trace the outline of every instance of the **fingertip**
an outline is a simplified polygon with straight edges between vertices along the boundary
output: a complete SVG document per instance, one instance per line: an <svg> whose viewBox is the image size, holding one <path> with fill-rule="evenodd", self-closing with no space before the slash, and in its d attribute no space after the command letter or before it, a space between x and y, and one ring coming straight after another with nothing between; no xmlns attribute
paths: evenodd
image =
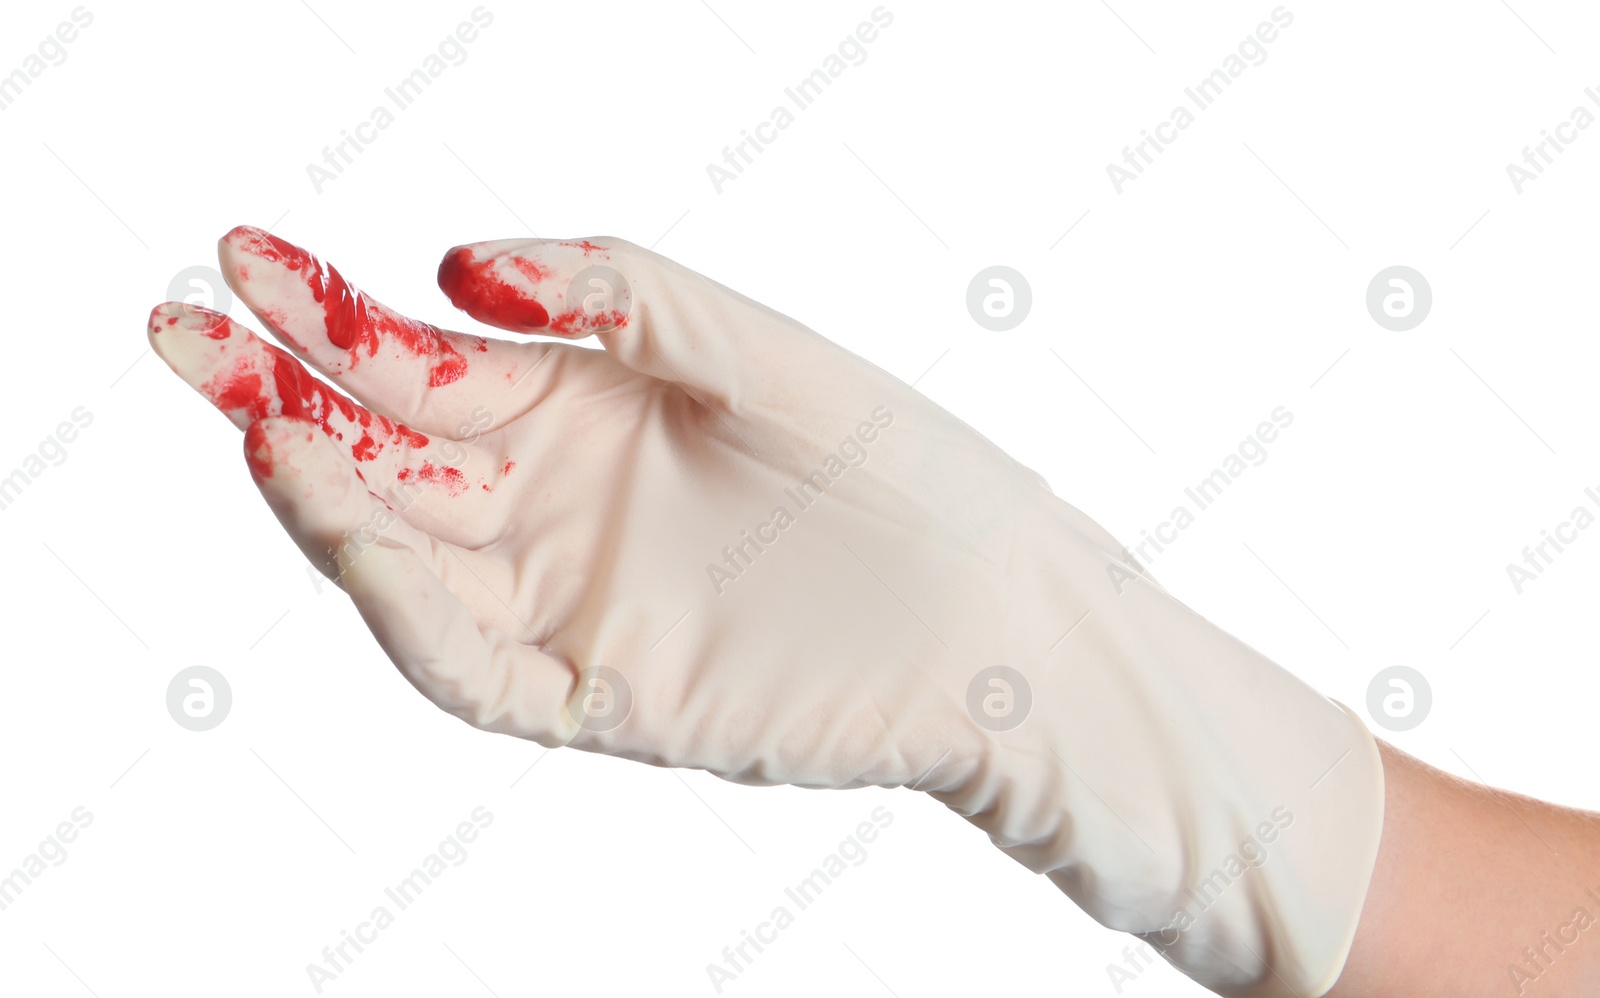
<svg viewBox="0 0 1600 998"><path fill-rule="evenodd" d="M222 243L259 239L264 239L267 235L266 230L247 224L241 224L230 229L221 239Z"/></svg>
<svg viewBox="0 0 1600 998"><path fill-rule="evenodd" d="M254 226L240 225L228 231L218 240L218 257L224 279L237 293L242 283L251 279L250 263L254 260L287 261L303 255L303 251L272 236L265 230Z"/></svg>
<svg viewBox="0 0 1600 998"><path fill-rule="evenodd" d="M346 282L338 270L303 248L255 226L236 226L219 240L218 255L223 277L235 294L284 342L302 355L325 340L340 351L351 351L365 329L367 302L357 289ZM369 339L364 343L373 350L377 341Z"/></svg>
<svg viewBox="0 0 1600 998"><path fill-rule="evenodd" d="M148 332L153 336L159 333L161 329L175 324L179 321L178 314L181 309L179 303L170 301L159 304L152 309L148 318Z"/></svg>
<svg viewBox="0 0 1600 998"><path fill-rule="evenodd" d="M446 253L439 267L437 277L439 286L454 306L478 320L511 332L532 333L544 331L551 323L547 307L537 300L535 283L541 275L515 266L508 269L502 263L508 257L492 248L504 244L485 243L456 246Z"/></svg>
<svg viewBox="0 0 1600 998"><path fill-rule="evenodd" d="M238 225L231 229L220 238L218 243L219 253L261 255L272 253L292 256L305 252L270 234L267 230L252 225Z"/></svg>
<svg viewBox="0 0 1600 998"><path fill-rule="evenodd" d="M159 348L161 334L170 330L201 334L211 339L218 340L228 339L232 334L230 319L224 314L205 307L185 302L167 301L154 307L149 315L147 330L152 346Z"/></svg>

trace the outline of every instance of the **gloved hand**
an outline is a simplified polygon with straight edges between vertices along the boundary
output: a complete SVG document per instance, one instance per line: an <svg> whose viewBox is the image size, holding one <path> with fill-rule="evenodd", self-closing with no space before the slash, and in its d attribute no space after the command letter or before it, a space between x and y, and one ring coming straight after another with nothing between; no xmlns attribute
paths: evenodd
<svg viewBox="0 0 1600 998"><path fill-rule="evenodd" d="M219 315L170 302L152 313L149 339L168 364L244 430L247 462L269 505L305 554L343 587L398 670L436 704L480 728L758 784L916 786L968 818L1018 861L1049 878L1105 926L1140 934L1198 982L1229 995L1320 995L1337 979L1356 927L1381 833L1384 784L1376 744L1357 718L1171 598L1107 533L979 434L904 384L797 323L657 255L621 240L513 240L456 247L439 268L440 287L473 318L512 332L596 338L604 349L453 333L392 313L305 252L257 229L237 228L219 244L229 285L294 356ZM353 403L305 371L302 360L349 392Z"/></svg>

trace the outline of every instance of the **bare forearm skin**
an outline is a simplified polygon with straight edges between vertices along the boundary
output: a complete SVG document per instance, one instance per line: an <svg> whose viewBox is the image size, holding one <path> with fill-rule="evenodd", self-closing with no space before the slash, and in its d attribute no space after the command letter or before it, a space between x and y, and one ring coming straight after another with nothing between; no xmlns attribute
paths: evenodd
<svg viewBox="0 0 1600 998"><path fill-rule="evenodd" d="M1600 814L1562 807L1461 780L1380 742L1386 780L1384 829L1372 881L1345 970L1326 998L1521 998L1595 998L1600 995Z"/></svg>

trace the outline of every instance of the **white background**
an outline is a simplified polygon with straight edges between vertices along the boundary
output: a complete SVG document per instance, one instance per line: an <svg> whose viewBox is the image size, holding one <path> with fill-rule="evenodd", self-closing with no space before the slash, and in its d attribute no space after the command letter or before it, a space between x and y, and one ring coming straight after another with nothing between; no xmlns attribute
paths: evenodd
<svg viewBox="0 0 1600 998"><path fill-rule="evenodd" d="M432 281L439 256L453 243L516 236L620 235L663 252L812 326L924 391L1045 475L1057 492L1133 545L1278 405L1295 415L1270 452L1152 564L1168 589L1330 695L1365 712L1368 680L1393 663L1421 669L1434 690L1432 715L1392 741L1442 768L1565 803L1595 807L1595 620L1600 530L1590 529L1519 596L1505 570L1598 486L1594 235L1600 127L1590 128L1519 195L1505 169L1600 86L1594 9L1547 0L1443 4L1288 3L1295 22L1138 180L1117 194L1105 171L1270 14L1273 3L888 4L894 23L742 176L716 193L706 171L871 13L872 0L773 5L744 0L488 5L493 25L336 180L317 193L305 170L446 39L475 4L89 3L94 23L0 115L8 346L0 477L17 468L76 406L93 412L92 425L0 517L6 584L0 873L12 868L79 805L94 822L0 917L6 990L39 995L313 995L305 970L479 804L495 816L463 865L452 869L323 992L341 995L715 994L704 972L879 804L895 815L863 865L848 872L724 993L750 995L1117 994L1106 969L1126 945L934 802L908 792L754 789L479 733L434 709L393 672L340 592L313 582L244 473L236 431L146 351L144 317L184 267L213 264L215 238L246 221L314 249L390 306L466 329ZM172 675L197 663L220 669L233 686L233 714L203 735L175 725L163 702ZM982 330L964 310L968 280L993 263L1016 267L1033 286L1033 312L1011 332ZM1433 312L1409 333L1381 329L1364 307L1367 282L1391 264L1414 266L1432 283ZM10 3L0 18L0 74L18 68L74 6ZM1160 964L1121 989L1146 998L1202 992Z"/></svg>

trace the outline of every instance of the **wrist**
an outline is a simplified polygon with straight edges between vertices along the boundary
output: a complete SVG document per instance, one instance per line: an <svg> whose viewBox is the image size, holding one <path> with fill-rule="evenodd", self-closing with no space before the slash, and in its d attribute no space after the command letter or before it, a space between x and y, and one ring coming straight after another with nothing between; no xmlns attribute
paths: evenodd
<svg viewBox="0 0 1600 998"><path fill-rule="evenodd" d="M959 780L947 781L932 794L986 831L995 844L1031 870L1045 874L1102 925L1140 935L1194 980L1224 994L1322 994L1336 979L1350 947L1376 856L1383 815L1383 775L1377 744L1357 717L1178 602L1126 561L1120 546L1082 514L1059 502L1053 524L1029 523L1043 553L1009 569L1025 611L1008 621L1003 642L1016 676L994 696L1027 706L1026 716L991 725L975 714L984 748Z"/></svg>

